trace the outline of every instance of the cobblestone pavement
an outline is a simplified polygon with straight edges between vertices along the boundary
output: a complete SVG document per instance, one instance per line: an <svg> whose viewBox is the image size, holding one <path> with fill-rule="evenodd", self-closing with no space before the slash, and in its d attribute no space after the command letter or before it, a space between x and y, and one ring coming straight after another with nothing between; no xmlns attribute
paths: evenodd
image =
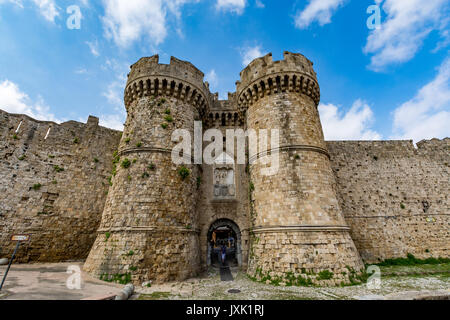
<svg viewBox="0 0 450 320"><path fill-rule="evenodd" d="M224 300L242 299L247 300L299 300L322 299L326 300L347 299L357 299L361 300L374 299L411 299L435 297L441 299L450 299L450 264L435 266L405 267L396 267L382 268L380 289L374 290L369 290L366 284L354 286L321 288L317 287L290 287L276 286L251 281L242 271L232 270L234 282L221 282L218 270L211 270L202 277L185 281L147 287L139 287L135 290L141 294L137 299L163 299ZM237 289L241 293L228 293L232 289Z"/></svg>
<svg viewBox="0 0 450 320"><path fill-rule="evenodd" d="M322 299L326 300L343 299L410 299L435 297L441 299L450 299L450 263L439 265L426 265L411 267L381 267L381 288L376 290L369 290L366 285L342 287L286 287L260 283L251 281L244 272L235 269L231 269L234 280L229 282L221 281L219 269L211 269L201 277L191 279L181 282L176 282L146 287L137 287L133 299L154 300L231 300L235 299L250 300L299 300ZM72 275L66 272L70 266L82 267L82 262L39 264L23 264L13 265L7 278L4 288L0 293L0 299L15 300L77 300L91 298L97 298L118 293L124 285L108 283L93 278L82 271L81 276L82 282L80 290L72 290L67 287L67 279ZM0 266L0 277L3 276L6 266ZM229 293L229 291L236 288L235 293Z"/></svg>

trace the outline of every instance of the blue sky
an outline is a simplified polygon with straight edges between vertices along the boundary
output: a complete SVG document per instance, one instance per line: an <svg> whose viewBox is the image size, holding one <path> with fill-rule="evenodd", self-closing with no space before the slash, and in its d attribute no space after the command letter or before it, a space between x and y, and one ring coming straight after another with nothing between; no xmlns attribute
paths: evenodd
<svg viewBox="0 0 450 320"><path fill-rule="evenodd" d="M190 61L205 73L213 91L218 91L221 98L227 98L227 91L234 91L241 70L254 58L272 51L274 59L281 59L284 50L302 53L314 62L322 94L319 110L327 139L415 139L443 138L450 136L450 6L447 0L298 0L126 0L0 0L0 109L17 113L24 113L39 119L57 121L77 120L84 122L90 114L100 117L102 125L121 129L126 116L122 97L129 66L142 57L159 53L161 63L168 63L171 56ZM69 29L66 24L71 15L66 9L73 5L79 6L82 17L80 29ZM369 29L367 8L375 3L380 8L381 24L375 29Z"/></svg>

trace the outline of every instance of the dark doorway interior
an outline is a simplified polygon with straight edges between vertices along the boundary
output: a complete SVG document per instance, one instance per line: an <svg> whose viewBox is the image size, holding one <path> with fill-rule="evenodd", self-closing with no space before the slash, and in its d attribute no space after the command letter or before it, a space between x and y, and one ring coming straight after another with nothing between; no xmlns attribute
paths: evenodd
<svg viewBox="0 0 450 320"><path fill-rule="evenodd" d="M215 267L219 267L228 266L233 267L239 265L238 258L238 254L240 254L239 246L240 238L240 234L237 234L238 228L231 220L230 222L218 223L214 223L211 227L208 233L208 246L209 264ZM225 257L225 263L222 265L222 256L223 247L225 247L226 254Z"/></svg>

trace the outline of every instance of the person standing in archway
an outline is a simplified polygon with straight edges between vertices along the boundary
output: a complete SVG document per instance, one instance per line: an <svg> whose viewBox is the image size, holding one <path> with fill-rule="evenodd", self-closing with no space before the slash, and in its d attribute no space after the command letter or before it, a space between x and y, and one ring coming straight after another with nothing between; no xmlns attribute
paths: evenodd
<svg viewBox="0 0 450 320"><path fill-rule="evenodd" d="M222 243L221 254L222 265L224 265L226 257L226 246L227 245L223 244Z"/></svg>

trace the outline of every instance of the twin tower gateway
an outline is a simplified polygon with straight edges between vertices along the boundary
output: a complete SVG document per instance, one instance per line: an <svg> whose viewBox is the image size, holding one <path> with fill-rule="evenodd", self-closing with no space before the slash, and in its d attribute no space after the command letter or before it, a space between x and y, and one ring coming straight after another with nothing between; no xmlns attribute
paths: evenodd
<svg viewBox="0 0 450 320"><path fill-rule="evenodd" d="M336 184L317 108L320 98L320 91L312 62L300 54L284 52L284 60L273 61L271 53L255 60L243 70L235 93L229 93L229 100L219 100L217 94L210 93L208 83L204 81L204 74L190 63L172 57L169 65L160 64L158 55L141 59L131 67L124 98L128 116L118 150L115 156L111 183L97 237L84 266L85 270L105 280L128 278L137 283L181 280L193 276L218 263L217 252L223 244L227 249L227 262L240 267L257 280L332 285L354 282L363 269L363 263L351 237L336 195ZM271 175L263 175L264 161L249 161L245 164L238 163L235 156L223 151L213 163L177 165L172 160L171 154L176 142L172 141L172 133L178 129L185 129L194 137L194 121L203 121L203 130L214 128L221 130L226 138L226 129L261 130L279 130L279 147L257 155L261 159L277 152L279 161L278 171Z"/></svg>

